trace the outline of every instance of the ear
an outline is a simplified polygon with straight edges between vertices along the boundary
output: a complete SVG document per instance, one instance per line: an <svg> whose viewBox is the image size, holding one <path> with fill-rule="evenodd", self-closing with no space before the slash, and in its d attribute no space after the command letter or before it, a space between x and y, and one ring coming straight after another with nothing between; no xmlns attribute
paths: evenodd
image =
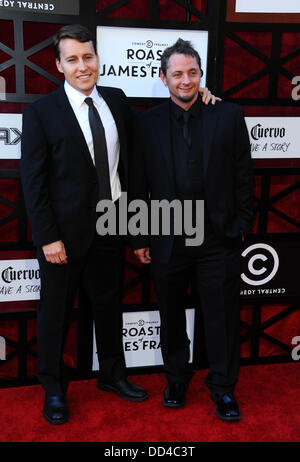
<svg viewBox="0 0 300 462"><path fill-rule="evenodd" d="M60 62L57 58L56 60L56 65L59 72L64 73Z"/></svg>
<svg viewBox="0 0 300 462"><path fill-rule="evenodd" d="M165 86L167 86L167 81L166 76L162 73L164 72L160 71L160 77Z"/></svg>

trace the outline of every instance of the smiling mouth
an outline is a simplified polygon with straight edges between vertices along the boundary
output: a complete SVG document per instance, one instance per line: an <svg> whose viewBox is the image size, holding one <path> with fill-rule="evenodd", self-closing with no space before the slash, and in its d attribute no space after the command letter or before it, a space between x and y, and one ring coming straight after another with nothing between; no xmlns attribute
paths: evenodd
<svg viewBox="0 0 300 462"><path fill-rule="evenodd" d="M91 74L87 74L89 75L79 75L77 78L81 80L85 80L90 78L91 76Z"/></svg>

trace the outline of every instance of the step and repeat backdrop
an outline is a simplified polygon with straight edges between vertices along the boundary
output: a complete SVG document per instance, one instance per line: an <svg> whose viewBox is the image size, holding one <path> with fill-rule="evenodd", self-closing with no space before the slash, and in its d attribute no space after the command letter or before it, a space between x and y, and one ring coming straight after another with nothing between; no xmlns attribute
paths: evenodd
<svg viewBox="0 0 300 462"><path fill-rule="evenodd" d="M247 243L243 248L241 254L242 267L241 274L241 286L240 293L242 302L249 302L257 300L271 300L276 304L276 298L281 301L299 296L299 268L300 240L298 234L290 235L288 241L280 234L269 234L267 238L261 241L254 235L250 236ZM147 305L147 310L140 306L132 305L133 312L130 305L124 305L123 320L123 344L127 368L134 368L163 365L160 348L160 318L157 305L153 304L150 310ZM32 258L28 259L0 260L0 302L13 302L39 300L40 294L40 274L37 260ZM195 311L201 307L191 306L186 309L187 330L191 343L190 348L191 354L189 361L193 361L195 318ZM97 370L98 366L97 352L94 339L93 346L93 370Z"/></svg>
<svg viewBox="0 0 300 462"><path fill-rule="evenodd" d="M245 117L251 143L251 153L253 159L278 159L287 160L296 158L300 160L300 134L299 130L300 122L300 117ZM0 118L0 159L20 159L21 149L22 114L1 113ZM138 71L147 67L140 63L139 65L135 65L137 81L133 80L129 77L126 80L123 75L116 82L116 86L125 89L125 93L135 97L143 95L150 98L168 96L166 88L158 77L150 77L144 80L142 76L138 82ZM106 75L104 80L100 77L102 84L105 79L105 85L112 86L114 81L114 77L110 75ZM129 65L124 64L121 68L128 76L130 74ZM154 64L149 71L150 75L154 69L159 69L159 64ZM110 62L108 69L114 69L115 73L116 66ZM102 68L105 68L106 64L102 64ZM299 96L300 94L300 84L299 86Z"/></svg>
<svg viewBox="0 0 300 462"><path fill-rule="evenodd" d="M113 2L96 2L98 19L89 16L95 27L100 60L99 81L102 85L122 88L126 95L136 103L140 100L144 104L156 104L169 95L159 76L161 55L164 49L174 43L179 37L190 40L201 56L203 73L202 86L215 86L217 94L221 94L221 82L216 63L219 48L224 45L224 37L220 38L220 31L216 35L216 27L225 23L225 33L231 39L234 31L226 29L233 23L257 24L260 33L263 25L273 23L290 25L300 23L300 0L271 1L265 0L227 0L223 20L219 11L216 21L213 15L220 8L215 1L211 2L211 12L206 2L182 2L187 10L185 20L188 26L180 28L176 10L175 19L164 24L157 15L152 27L144 20L140 28L137 20L125 20L120 27L115 19L109 21L102 11L114 16ZM292 233L268 232L266 227L263 233L252 233L241 250L241 302L248 303L264 300L282 301L300 296L299 276L300 272L300 256L299 219L290 220L294 226ZM300 159L300 112L292 111L287 115L273 115L268 109L272 106L288 106L288 102L269 101L264 107L261 101L257 115L251 110L245 118L251 143L251 152L254 162L268 160L268 168L279 161L283 168L290 165L290 161ZM156 305L146 309L142 304L130 311L130 304L125 304L123 316L123 343L127 367L157 366L162 364L160 348L160 322L158 309ZM6 169L11 161L17 166L21 155L22 113L10 110L9 103L26 103L42 95L28 95L24 84L20 84L16 77L15 94L4 74L9 67L9 57L5 59L0 55L0 104L5 103L0 110L0 160ZM41 2L31 2L0 0L0 21L14 21L13 13L17 15L15 23L24 21L58 23L80 22L82 17L87 24L87 16L84 12L84 2L73 0L57 0ZM6 250L5 256L0 254L0 302L15 304L21 301L38 301L40 296L40 275L36 258L16 258L8 259ZM191 361L193 360L196 306L190 306L186 308L187 328L191 344ZM300 66L298 75L294 72L289 81L291 105L300 104ZM7 55L14 55L13 50L0 42L0 52ZM92 366L93 370L99 369L94 342ZM293 52L292 58L299 61L299 49ZM266 204L256 206L256 212L261 211ZM48 49L48 61L55 59ZM45 41L45 47L50 47L50 38ZM248 109L252 104L249 97L246 102ZM299 38L299 34L293 30L289 31ZM58 81L56 76L52 81L57 85ZM17 58L23 57L19 49ZM163 19L169 19L166 12ZM270 71L275 68L270 63Z"/></svg>

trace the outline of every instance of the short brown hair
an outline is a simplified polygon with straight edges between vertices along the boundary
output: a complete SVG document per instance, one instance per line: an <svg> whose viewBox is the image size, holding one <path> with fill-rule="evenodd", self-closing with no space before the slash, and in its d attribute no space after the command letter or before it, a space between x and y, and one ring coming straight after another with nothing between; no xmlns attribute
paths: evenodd
<svg viewBox="0 0 300 462"><path fill-rule="evenodd" d="M58 30L56 34L53 37L53 45L56 58L60 61L60 50L59 45L61 40L65 38L70 38L78 41L82 43L92 41L95 52L97 54L97 47L96 40L93 34L85 27L81 25L77 24L70 24L72 25L67 25Z"/></svg>
<svg viewBox="0 0 300 462"><path fill-rule="evenodd" d="M203 75L201 67L201 59L197 51L193 47L190 41L182 40L184 39L179 38L176 43L169 47L165 49L162 55L161 60L161 69L162 73L166 76L167 71L169 64L169 58L174 54L182 54L196 58L200 70Z"/></svg>

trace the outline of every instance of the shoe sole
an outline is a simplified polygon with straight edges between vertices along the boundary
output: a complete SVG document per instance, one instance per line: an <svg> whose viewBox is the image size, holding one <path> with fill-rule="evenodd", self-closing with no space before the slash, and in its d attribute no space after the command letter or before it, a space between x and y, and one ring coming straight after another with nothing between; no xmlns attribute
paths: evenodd
<svg viewBox="0 0 300 462"><path fill-rule="evenodd" d="M64 419L59 419L61 420L55 419L53 419L48 416L44 411L43 414L43 415L46 420L50 423L54 425L60 425L66 423L68 421L69 417L67 417Z"/></svg>
<svg viewBox="0 0 300 462"><path fill-rule="evenodd" d="M235 417L226 417L219 413L217 409L216 412L216 414L221 420L226 421L237 421L241 420L242 417L241 414L239 416Z"/></svg>
<svg viewBox="0 0 300 462"><path fill-rule="evenodd" d="M147 395L143 396L145 397L137 398L132 397L123 394L113 387L112 387L108 385L97 384L97 388L103 391L109 392L113 392L123 399L126 400L134 402L142 402L148 399L149 396Z"/></svg>
<svg viewBox="0 0 300 462"><path fill-rule="evenodd" d="M164 398L163 396L162 402L165 407L176 408L180 408L184 406L186 402L184 399L184 402L180 404L176 404L168 403L164 400Z"/></svg>

